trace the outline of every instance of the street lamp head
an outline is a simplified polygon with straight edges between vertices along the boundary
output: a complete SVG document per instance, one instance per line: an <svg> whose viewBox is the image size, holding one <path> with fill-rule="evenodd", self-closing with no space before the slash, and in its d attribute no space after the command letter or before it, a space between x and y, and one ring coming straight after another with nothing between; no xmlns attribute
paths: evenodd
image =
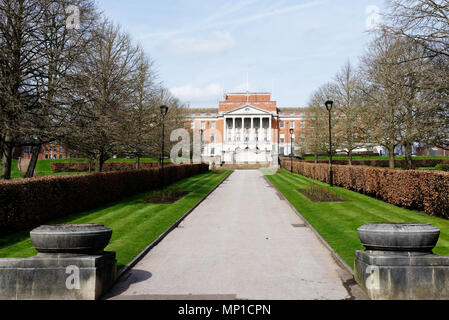
<svg viewBox="0 0 449 320"><path fill-rule="evenodd" d="M201 135L202 135L204 131L202 130L204 129L201 129L199 130Z"/></svg>
<svg viewBox="0 0 449 320"><path fill-rule="evenodd" d="M290 128L292 129L289 130L291 135L292 134L294 133L294 129Z"/></svg>
<svg viewBox="0 0 449 320"><path fill-rule="evenodd" d="M329 100L325 102L326 109L329 111L331 111L333 106L333 103L335 103L331 100Z"/></svg>
<svg viewBox="0 0 449 320"><path fill-rule="evenodd" d="M166 115L168 111L168 107L164 105L163 105L161 106L160 107L161 113L164 117Z"/></svg>

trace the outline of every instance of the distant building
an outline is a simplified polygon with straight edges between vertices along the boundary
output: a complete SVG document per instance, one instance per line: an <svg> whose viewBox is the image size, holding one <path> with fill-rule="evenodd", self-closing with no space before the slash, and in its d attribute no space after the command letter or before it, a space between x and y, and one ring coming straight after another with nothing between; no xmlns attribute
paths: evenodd
<svg viewBox="0 0 449 320"><path fill-rule="evenodd" d="M294 129L293 140L293 146L306 136L306 131L310 126L309 116L311 111L307 108L277 108L277 102L272 100L270 93L229 93L225 95L224 101L219 102L218 108L202 109L191 109L188 126L195 132L203 130L202 144L203 142L202 156L217 164L223 163L228 164L235 164L249 162L270 163L275 164L279 155L288 155L295 152L291 142L290 129Z"/></svg>
<svg viewBox="0 0 449 320"><path fill-rule="evenodd" d="M419 145L415 147L415 155L420 156L449 156L449 150L446 150L442 148L438 147L423 145Z"/></svg>
<svg viewBox="0 0 449 320"><path fill-rule="evenodd" d="M55 143L50 144L46 144L42 146L39 153L38 160L62 159L69 159L80 158L79 153L69 150L62 145ZM22 147L21 156L22 159L31 159L33 146Z"/></svg>

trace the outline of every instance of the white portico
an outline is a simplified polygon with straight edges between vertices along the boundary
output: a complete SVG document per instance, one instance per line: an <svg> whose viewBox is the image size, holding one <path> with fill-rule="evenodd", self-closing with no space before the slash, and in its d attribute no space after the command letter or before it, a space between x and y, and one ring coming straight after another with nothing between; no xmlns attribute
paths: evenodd
<svg viewBox="0 0 449 320"><path fill-rule="evenodd" d="M273 140L273 134L272 121L276 114L256 107L249 104L223 114L224 120L224 132L222 152L222 158L225 163L242 163L246 162L253 163L271 163L277 159L276 147Z"/></svg>
<svg viewBox="0 0 449 320"><path fill-rule="evenodd" d="M270 93L247 93L226 93L223 101L219 102L218 108L192 108L189 116L187 126L192 134L201 134L201 152L202 160L211 164L219 165L232 164L260 164L261 166L278 166L278 155L290 154L293 144L305 139L310 127L309 120L309 110L302 108L287 108L281 109L277 107L277 102L272 100ZM295 134L290 134L293 128Z"/></svg>

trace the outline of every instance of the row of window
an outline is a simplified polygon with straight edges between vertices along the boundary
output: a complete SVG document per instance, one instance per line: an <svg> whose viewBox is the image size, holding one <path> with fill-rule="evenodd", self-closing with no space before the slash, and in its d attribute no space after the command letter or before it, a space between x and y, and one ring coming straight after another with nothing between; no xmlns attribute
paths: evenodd
<svg viewBox="0 0 449 320"><path fill-rule="evenodd" d="M52 151L56 152L58 149L58 147L54 146L45 146L45 151ZM59 146L59 152L63 152L63 147L61 146Z"/></svg>
<svg viewBox="0 0 449 320"><path fill-rule="evenodd" d="M240 139L240 136L236 136L234 140L235 141L240 141L241 137ZM250 141L249 140L249 137L245 137L244 140L246 142ZM228 141L230 142L233 141L232 137L228 137ZM267 143L268 139L266 136L264 139L265 143L266 141ZM255 137L255 141L259 141L259 138L257 137Z"/></svg>
<svg viewBox="0 0 449 320"><path fill-rule="evenodd" d="M290 129L294 129L295 127L295 122L293 121L287 121L287 127L289 123L290 124L289 127ZM306 125L305 121L300 121L300 128L305 128L306 126ZM280 127L281 129L285 128L285 121L280 121Z"/></svg>
<svg viewBox="0 0 449 320"><path fill-rule="evenodd" d="M295 127L295 122L293 121L286 121L287 125L289 128L294 129ZM210 121L212 122L207 121L207 123L208 127L210 123L210 129L214 129L216 128L216 124L215 121ZM199 129L206 129L206 121L201 121L201 128ZM305 128L306 126L306 125L305 121L300 121L300 128ZM280 121L280 127L281 129L285 128L285 121ZM191 123L191 129L195 129L195 123L193 120Z"/></svg>
<svg viewBox="0 0 449 320"><path fill-rule="evenodd" d="M280 143L285 143L286 141L285 136L284 134L280 134ZM215 137L216 136L212 135L210 137L210 143L215 143ZM240 141L241 137L239 135L234 138L234 141ZM245 142L249 141L249 137L245 135L244 140ZM202 135L201 138L201 142L205 143L204 135ZM292 135L291 140L294 144L295 140L295 136L293 135ZM232 137L228 137L228 141L233 141ZM267 142L269 138L265 137L264 137L264 141ZM255 141L259 141L259 137L255 137ZM305 135L302 135L301 138L304 139L305 139ZM290 143L290 137L289 137L287 142Z"/></svg>
<svg viewBox="0 0 449 320"><path fill-rule="evenodd" d="M207 125L209 126L209 124L211 129L215 129L216 127L216 125L215 121L210 121L212 122L207 121ZM206 122L204 121L201 122L201 126L200 130L201 129L205 130L206 128ZM191 123L191 129L195 129L195 123L193 120Z"/></svg>
<svg viewBox="0 0 449 320"><path fill-rule="evenodd" d="M45 154L45 159L62 159L64 158L63 154L52 154L54 155L49 154ZM70 154L65 156L66 159L79 158L80 158L80 155L74 155Z"/></svg>

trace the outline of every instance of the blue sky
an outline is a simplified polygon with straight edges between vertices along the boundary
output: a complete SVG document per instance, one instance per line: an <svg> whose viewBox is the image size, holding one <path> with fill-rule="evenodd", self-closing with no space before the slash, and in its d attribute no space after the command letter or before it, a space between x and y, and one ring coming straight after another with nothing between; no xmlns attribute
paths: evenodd
<svg viewBox="0 0 449 320"><path fill-rule="evenodd" d="M210 0L172 0L166 1L146 0L98 0L99 7L109 18L118 23L138 42L143 46L147 54L153 59L161 81L184 102L190 102L191 107L217 107L225 92L235 92L246 91L248 74L249 90L261 92L271 92L279 107L305 107L313 90L330 80L348 59L355 64L365 49L370 37L366 31L372 23L376 6L382 11L384 0L245 0L238 1Z"/></svg>

